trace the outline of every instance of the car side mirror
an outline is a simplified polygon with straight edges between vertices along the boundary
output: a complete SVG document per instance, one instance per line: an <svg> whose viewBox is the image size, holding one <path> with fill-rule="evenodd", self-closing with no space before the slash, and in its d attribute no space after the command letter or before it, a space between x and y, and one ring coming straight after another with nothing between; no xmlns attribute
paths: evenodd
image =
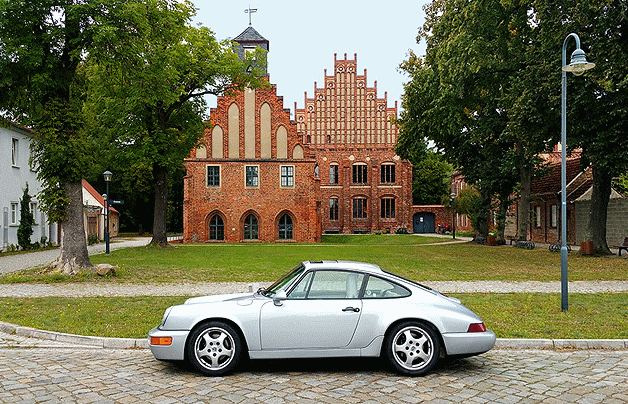
<svg viewBox="0 0 628 404"><path fill-rule="evenodd" d="M273 303L274 301L275 306L282 306L283 304L282 302L287 299L287 295L285 290L281 290L277 292L273 298Z"/></svg>

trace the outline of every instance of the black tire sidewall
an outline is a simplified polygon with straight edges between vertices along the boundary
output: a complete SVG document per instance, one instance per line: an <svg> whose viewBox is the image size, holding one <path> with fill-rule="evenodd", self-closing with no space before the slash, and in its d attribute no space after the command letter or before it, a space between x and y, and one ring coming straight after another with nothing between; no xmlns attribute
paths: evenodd
<svg viewBox="0 0 628 404"><path fill-rule="evenodd" d="M219 321L209 321L211 322L206 322L196 327L189 336L186 346L186 352L188 360L194 369L203 374L209 376L221 376L230 373L238 364L242 356L242 349L243 345L239 334L234 328L227 324ZM223 368L216 370L208 369L198 362L195 352L195 345L197 338L209 328L218 328L229 334L233 341L234 349L234 355L229 364Z"/></svg>
<svg viewBox="0 0 628 404"><path fill-rule="evenodd" d="M437 333L432 326L421 322L412 321L408 321L398 324L390 329L385 339L384 344L385 356L393 370L400 374L412 376L422 376L430 372L436 364L440 355L440 341ZM393 340L397 333L402 329L410 326L419 328L423 332L428 335L432 342L433 354L426 366L416 370L410 370L405 368L398 364L394 356L392 345Z"/></svg>

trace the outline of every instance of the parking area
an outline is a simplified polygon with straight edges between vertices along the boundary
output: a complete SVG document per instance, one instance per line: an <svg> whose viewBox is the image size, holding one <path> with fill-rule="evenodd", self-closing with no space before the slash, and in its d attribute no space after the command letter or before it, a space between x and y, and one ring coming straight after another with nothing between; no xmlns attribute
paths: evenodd
<svg viewBox="0 0 628 404"><path fill-rule="evenodd" d="M25 348L23 343L14 348L6 339L0 350L0 403L34 402L131 403L139 402L171 403L209 402L214 403L335 403L339 402L372 403L460 403L538 403L628 403L628 350L531 350L497 349L478 357L443 362L431 375L420 378L401 377L381 369L381 363L376 360L325 360L255 361L248 364L238 373L224 378L208 378L171 364L155 361L147 349L117 350L78 348L63 345Z"/></svg>

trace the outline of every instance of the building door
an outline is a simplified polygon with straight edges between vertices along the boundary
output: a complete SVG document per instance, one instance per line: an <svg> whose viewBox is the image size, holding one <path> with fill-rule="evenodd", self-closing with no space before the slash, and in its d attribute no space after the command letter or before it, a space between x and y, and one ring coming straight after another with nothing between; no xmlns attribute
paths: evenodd
<svg viewBox="0 0 628 404"><path fill-rule="evenodd" d="M433 213L425 212L421 212L413 215L413 233L435 233L435 216Z"/></svg>

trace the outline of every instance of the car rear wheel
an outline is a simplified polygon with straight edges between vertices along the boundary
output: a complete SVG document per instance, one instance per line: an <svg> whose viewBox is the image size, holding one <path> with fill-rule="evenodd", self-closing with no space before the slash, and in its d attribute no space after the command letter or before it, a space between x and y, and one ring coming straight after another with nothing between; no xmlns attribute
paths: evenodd
<svg viewBox="0 0 628 404"><path fill-rule="evenodd" d="M440 346L438 337L435 331L428 325L418 322L404 322L393 327L388 334L385 343L386 354L389 362L396 371L402 374L414 376L421 376L426 374L435 366L440 354Z"/></svg>
<svg viewBox="0 0 628 404"><path fill-rule="evenodd" d="M203 374L211 376L219 376L228 373L234 369L239 362L242 352L242 343L239 335L230 325L220 322L208 322L196 328L191 334L187 344L187 356L190 362L197 370Z"/></svg>

